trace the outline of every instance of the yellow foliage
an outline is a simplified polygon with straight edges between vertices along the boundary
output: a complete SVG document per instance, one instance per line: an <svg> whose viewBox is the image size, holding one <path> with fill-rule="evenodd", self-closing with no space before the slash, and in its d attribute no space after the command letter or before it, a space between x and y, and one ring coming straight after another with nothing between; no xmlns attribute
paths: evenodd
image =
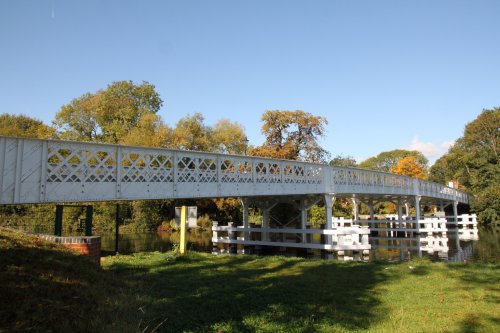
<svg viewBox="0 0 500 333"><path fill-rule="evenodd" d="M407 157L400 159L395 166L391 167L391 172L397 174L403 175L416 178L423 179L425 178L425 173L423 168L421 167L413 156L407 156Z"/></svg>

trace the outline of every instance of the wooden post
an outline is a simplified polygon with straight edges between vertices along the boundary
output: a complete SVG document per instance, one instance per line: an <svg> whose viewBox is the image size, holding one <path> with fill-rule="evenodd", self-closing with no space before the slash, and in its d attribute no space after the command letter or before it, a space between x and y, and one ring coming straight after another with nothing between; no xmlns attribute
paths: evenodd
<svg viewBox="0 0 500 333"><path fill-rule="evenodd" d="M186 251L186 238L187 210L187 206L182 206L181 209L180 226L181 224L180 235L180 246L179 251L180 255L184 255Z"/></svg>
<svg viewBox="0 0 500 333"><path fill-rule="evenodd" d="M235 240L237 239L237 235L235 231L231 230L229 231L228 232L228 237L230 241L229 246L229 253L232 254L236 254L237 252L237 245L236 243L232 243L231 240ZM232 229L234 223L232 222L228 222L228 228Z"/></svg>

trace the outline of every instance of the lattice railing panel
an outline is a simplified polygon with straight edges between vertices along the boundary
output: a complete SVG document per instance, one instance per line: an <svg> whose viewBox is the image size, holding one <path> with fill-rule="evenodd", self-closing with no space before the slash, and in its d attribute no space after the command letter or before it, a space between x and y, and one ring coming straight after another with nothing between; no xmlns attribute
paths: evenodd
<svg viewBox="0 0 500 333"><path fill-rule="evenodd" d="M252 163L251 159L238 157L230 158L225 158L220 160L220 164L221 182L226 183L253 183L253 172Z"/></svg>
<svg viewBox="0 0 500 333"><path fill-rule="evenodd" d="M305 171L305 167L302 165L294 163L288 162L284 162L283 173L283 179L284 183L293 183L295 184L306 183Z"/></svg>
<svg viewBox="0 0 500 333"><path fill-rule="evenodd" d="M121 181L133 183L134 182L173 182L173 154L153 152L142 152L139 150L132 150L128 149L121 152Z"/></svg>
<svg viewBox="0 0 500 333"><path fill-rule="evenodd" d="M178 153L176 167L177 165L177 182L184 183L200 182L203 183L217 183L217 166L216 157L202 154L194 154Z"/></svg>
<svg viewBox="0 0 500 333"><path fill-rule="evenodd" d="M111 147L101 146L96 149L91 149L92 147L85 147L81 145L73 144L66 144L63 146L59 144L52 144L48 146L47 161L47 182L112 182L116 181L116 175L115 171L116 163L116 155L115 150Z"/></svg>
<svg viewBox="0 0 500 333"><path fill-rule="evenodd" d="M281 170L279 162L274 162L259 160L254 161L255 175L255 183L281 183Z"/></svg>

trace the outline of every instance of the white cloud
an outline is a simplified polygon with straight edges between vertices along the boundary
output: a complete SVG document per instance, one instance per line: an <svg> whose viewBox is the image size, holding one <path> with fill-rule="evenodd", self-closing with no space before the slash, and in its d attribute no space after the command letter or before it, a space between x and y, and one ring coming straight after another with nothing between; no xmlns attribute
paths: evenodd
<svg viewBox="0 0 500 333"><path fill-rule="evenodd" d="M422 152L424 156L425 156L430 160L434 160L438 158L444 154L454 143L454 141L444 141L439 144L437 144L430 142L423 142L419 140L417 136L415 136L412 141L412 143L406 149L412 150L416 150Z"/></svg>

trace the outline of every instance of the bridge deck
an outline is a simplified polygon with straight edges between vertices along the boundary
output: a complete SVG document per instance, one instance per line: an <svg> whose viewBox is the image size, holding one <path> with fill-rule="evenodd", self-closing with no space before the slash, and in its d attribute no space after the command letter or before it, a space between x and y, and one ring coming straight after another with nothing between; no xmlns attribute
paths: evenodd
<svg viewBox="0 0 500 333"><path fill-rule="evenodd" d="M341 196L355 194L373 197L420 196L437 202L448 201L468 203L468 194L440 184L398 175L362 169L331 167L327 165L265 158L177 150L64 141L0 137L0 204L6 204L154 199L311 195L332 194Z"/></svg>

